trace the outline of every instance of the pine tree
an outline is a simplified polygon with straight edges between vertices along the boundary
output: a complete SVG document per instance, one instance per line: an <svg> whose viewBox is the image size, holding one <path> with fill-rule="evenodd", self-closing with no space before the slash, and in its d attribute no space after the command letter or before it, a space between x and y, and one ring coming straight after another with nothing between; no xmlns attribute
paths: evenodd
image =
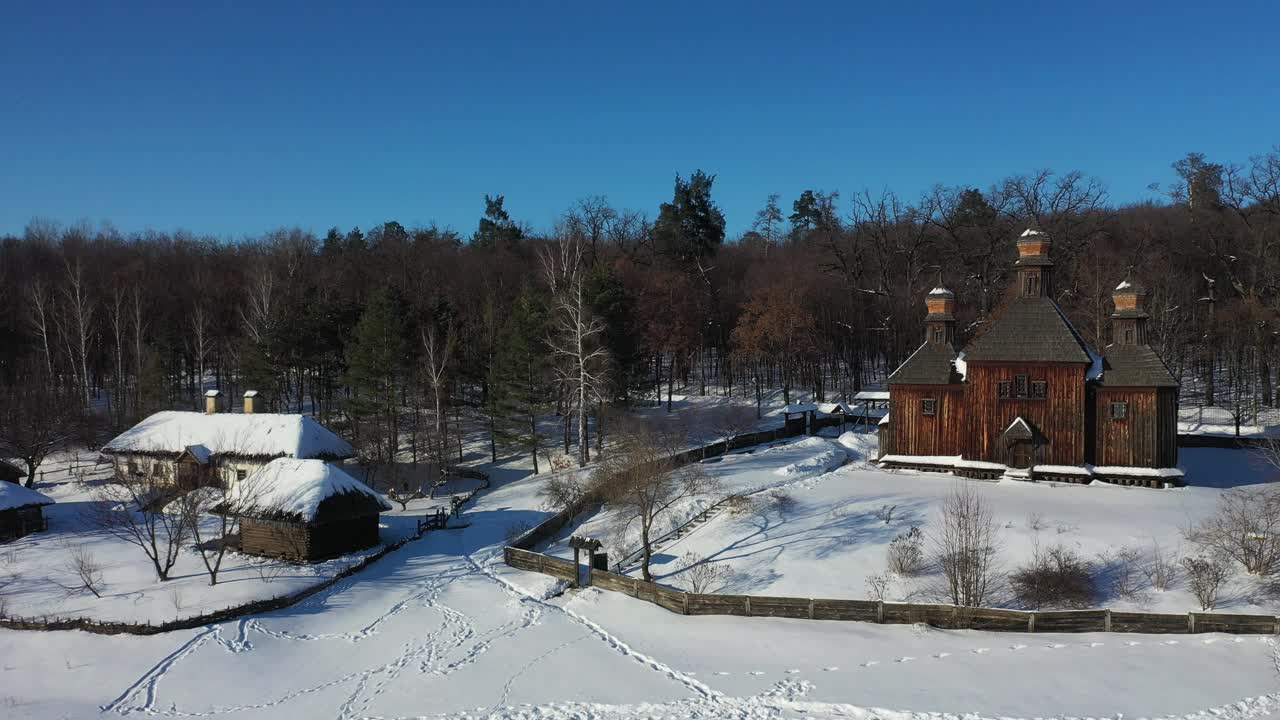
<svg viewBox="0 0 1280 720"><path fill-rule="evenodd" d="M397 400L403 374L406 349L403 303L392 286L386 286L376 293L360 318L347 351L347 382L352 394L347 407L361 454L366 461L376 464L394 461L398 446L399 416Z"/></svg>
<svg viewBox="0 0 1280 720"><path fill-rule="evenodd" d="M515 301L501 336L491 379L491 401L497 442L505 447L518 447L532 455L535 475L539 470L537 453L540 441L536 421L547 395L547 311L543 299L527 290Z"/></svg>

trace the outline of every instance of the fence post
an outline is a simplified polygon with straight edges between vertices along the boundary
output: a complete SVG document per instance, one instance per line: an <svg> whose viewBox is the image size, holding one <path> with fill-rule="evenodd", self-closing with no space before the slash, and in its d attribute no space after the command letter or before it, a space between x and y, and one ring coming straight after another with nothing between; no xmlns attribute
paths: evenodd
<svg viewBox="0 0 1280 720"><path fill-rule="evenodd" d="M746 616L749 617L752 615L751 606L750 596L746 596L744 602L744 607Z"/></svg>
<svg viewBox="0 0 1280 720"><path fill-rule="evenodd" d="M1031 610L1028 614L1028 633L1035 633L1036 616L1036 612Z"/></svg>
<svg viewBox="0 0 1280 720"><path fill-rule="evenodd" d="M685 592L687 593L682 593L683 607L683 615L689 615L689 593Z"/></svg>
<svg viewBox="0 0 1280 720"><path fill-rule="evenodd" d="M814 599L810 598L808 604L808 617L811 621L815 616L815 610L814 612L815 604Z"/></svg>
<svg viewBox="0 0 1280 720"><path fill-rule="evenodd" d="M1111 610L1107 608L1104 612L1104 632L1112 632L1111 625Z"/></svg>
<svg viewBox="0 0 1280 720"><path fill-rule="evenodd" d="M876 614L876 622L883 624L884 622L884 603L881 599L881 601L877 601Z"/></svg>
<svg viewBox="0 0 1280 720"><path fill-rule="evenodd" d="M1188 612L1188 632L1192 634L1196 633L1196 629L1195 618L1194 612Z"/></svg>

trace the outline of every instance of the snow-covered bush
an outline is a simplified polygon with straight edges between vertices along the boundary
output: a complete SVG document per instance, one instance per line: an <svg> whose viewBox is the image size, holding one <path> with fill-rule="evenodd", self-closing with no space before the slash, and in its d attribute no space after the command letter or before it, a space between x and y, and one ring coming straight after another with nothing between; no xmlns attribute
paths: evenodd
<svg viewBox="0 0 1280 720"><path fill-rule="evenodd" d="M1219 591L1231 574L1231 568L1228 561L1221 557L1201 556L1184 558L1182 564L1186 577L1188 587L1201 605L1203 611L1212 609L1216 606Z"/></svg>
<svg viewBox="0 0 1280 720"><path fill-rule="evenodd" d="M905 576L917 575L921 570L924 563L923 534L919 527L913 526L910 530L895 537L889 544L887 555L887 563L889 571Z"/></svg>
<svg viewBox="0 0 1280 720"><path fill-rule="evenodd" d="M991 600L999 582L1000 575L997 559L999 548L998 530L989 504L972 483L958 480L944 501L939 522L932 529L930 535L933 552L942 574L942 586L934 593L953 604L965 606L983 606Z"/></svg>
<svg viewBox="0 0 1280 720"><path fill-rule="evenodd" d="M743 495L733 495L726 500L726 506L730 515L734 517L740 517L755 514L758 509L755 501L747 496Z"/></svg>
<svg viewBox="0 0 1280 720"><path fill-rule="evenodd" d="M874 517L879 521L886 525L890 524L896 509L896 505L881 505L874 513Z"/></svg>
<svg viewBox="0 0 1280 720"><path fill-rule="evenodd" d="M561 472L569 470L576 466L576 460L571 456L563 452L558 452L551 455L550 460L551 468L553 472Z"/></svg>
<svg viewBox="0 0 1280 720"><path fill-rule="evenodd" d="M869 596L871 600L882 601L885 599L890 580L887 574L874 574L867 577L866 582Z"/></svg>
<svg viewBox="0 0 1280 720"><path fill-rule="evenodd" d="M1144 574L1150 586L1156 590L1163 591L1168 590L1177 580L1179 569L1175 557L1167 555L1159 543L1153 541L1151 551L1147 563L1144 568Z"/></svg>
<svg viewBox="0 0 1280 720"><path fill-rule="evenodd" d="M1030 607L1090 607L1094 602L1095 594L1091 566L1072 550L1062 546L1055 546L1044 551L1037 548L1031 562L1015 570L1010 577L1010 585L1016 598L1023 604Z"/></svg>
<svg viewBox="0 0 1280 720"><path fill-rule="evenodd" d="M709 562L703 557L692 552L683 554L681 561L681 567L678 574L690 592L699 594L706 593L712 593L722 589L729 572L728 567L722 564Z"/></svg>
<svg viewBox="0 0 1280 720"><path fill-rule="evenodd" d="M1118 598L1133 599L1140 590L1143 577L1143 552L1140 548L1126 546L1112 549L1099 555L1099 562L1109 575L1111 593Z"/></svg>
<svg viewBox="0 0 1280 720"><path fill-rule="evenodd" d="M94 555L84 544L68 548L69 552L63 568L64 572L68 578L68 582L53 581L70 597L87 591L97 598L101 598L101 589L103 585L103 568Z"/></svg>
<svg viewBox="0 0 1280 720"><path fill-rule="evenodd" d="M785 514L791 512L795 507L797 502L791 494L782 490L776 490L769 493L770 504L774 510L781 514Z"/></svg>
<svg viewBox="0 0 1280 720"><path fill-rule="evenodd" d="M1185 538L1205 556L1224 557L1240 562L1250 574L1267 575L1280 568L1280 489L1266 487L1261 489L1236 489L1223 493L1216 513L1184 531Z"/></svg>

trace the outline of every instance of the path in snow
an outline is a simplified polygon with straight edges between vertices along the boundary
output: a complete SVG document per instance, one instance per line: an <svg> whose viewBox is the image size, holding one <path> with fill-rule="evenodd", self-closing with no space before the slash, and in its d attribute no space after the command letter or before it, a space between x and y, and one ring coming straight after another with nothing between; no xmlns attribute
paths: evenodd
<svg viewBox="0 0 1280 720"><path fill-rule="evenodd" d="M1258 638L1213 636L1178 639L1124 635L1024 636L837 623L719 617L685 618L619 595L587 590L557 595L554 581L501 566L499 545L512 516L525 519L537 502L529 483L517 483L478 497L467 531L431 534L293 608L192 631L148 638L0 632L0 657L8 658L0 675L0 716L19 718L134 716L229 718L545 718L886 718L948 720L963 711L970 717L1141 716L1252 718L1280 709L1267 643Z"/></svg>

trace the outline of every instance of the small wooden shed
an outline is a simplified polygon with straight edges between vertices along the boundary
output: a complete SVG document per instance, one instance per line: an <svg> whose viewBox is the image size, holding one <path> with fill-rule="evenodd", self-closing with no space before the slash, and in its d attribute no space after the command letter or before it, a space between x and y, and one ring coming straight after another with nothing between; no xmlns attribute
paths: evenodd
<svg viewBox="0 0 1280 720"><path fill-rule="evenodd" d="M227 501L217 510L240 515L240 548L242 552L302 562L313 562L332 558L377 544L379 533L379 513L393 508L385 498L335 465L324 461L280 458L269 463L230 490Z"/></svg>
<svg viewBox="0 0 1280 720"><path fill-rule="evenodd" d="M16 483L0 482L0 542L6 542L22 537L31 533L45 530L47 525L43 515L43 507L54 504L54 500L36 491Z"/></svg>
<svg viewBox="0 0 1280 720"><path fill-rule="evenodd" d="M14 483L18 483L26 477L26 472L15 465L0 459L0 481Z"/></svg>

